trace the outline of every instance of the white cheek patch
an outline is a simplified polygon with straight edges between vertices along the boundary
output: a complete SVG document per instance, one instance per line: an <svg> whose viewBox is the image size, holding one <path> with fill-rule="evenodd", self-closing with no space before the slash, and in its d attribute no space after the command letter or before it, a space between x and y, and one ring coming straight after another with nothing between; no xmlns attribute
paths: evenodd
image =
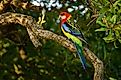
<svg viewBox="0 0 121 80"><path fill-rule="evenodd" d="M65 16L61 16L62 19L65 19L67 17Z"/></svg>

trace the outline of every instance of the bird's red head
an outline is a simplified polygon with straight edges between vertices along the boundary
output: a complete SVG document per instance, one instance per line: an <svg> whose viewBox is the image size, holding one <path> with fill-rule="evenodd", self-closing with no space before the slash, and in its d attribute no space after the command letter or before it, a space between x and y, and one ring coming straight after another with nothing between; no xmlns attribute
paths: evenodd
<svg viewBox="0 0 121 80"><path fill-rule="evenodd" d="M63 23L67 21L69 19L70 19L71 16L72 15L66 12L61 12L59 16L61 19L62 24Z"/></svg>

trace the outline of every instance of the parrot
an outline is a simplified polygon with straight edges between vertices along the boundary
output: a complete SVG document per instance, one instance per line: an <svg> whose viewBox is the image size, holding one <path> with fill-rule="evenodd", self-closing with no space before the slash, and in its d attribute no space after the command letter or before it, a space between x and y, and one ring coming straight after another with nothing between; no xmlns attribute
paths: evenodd
<svg viewBox="0 0 121 80"><path fill-rule="evenodd" d="M76 26L75 28L75 25L71 23L70 18L72 17L70 13L66 12L61 12L59 16L60 22L61 20L60 24L60 28L64 35L73 42L75 47L77 51L77 53L80 59L80 61L82 64L83 69L86 70L86 60L83 54L82 48L83 50L82 42L86 43L87 44L88 44L84 37L82 33L79 29L78 30Z"/></svg>

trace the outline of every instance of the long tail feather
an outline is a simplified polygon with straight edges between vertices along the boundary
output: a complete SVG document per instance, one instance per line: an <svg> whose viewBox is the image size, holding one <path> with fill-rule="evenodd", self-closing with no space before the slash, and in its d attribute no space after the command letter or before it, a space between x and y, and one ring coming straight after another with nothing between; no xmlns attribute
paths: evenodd
<svg viewBox="0 0 121 80"><path fill-rule="evenodd" d="M81 62L84 69L85 71L86 69L86 61L83 55L82 47L75 43L76 49L77 49L77 53L79 57Z"/></svg>

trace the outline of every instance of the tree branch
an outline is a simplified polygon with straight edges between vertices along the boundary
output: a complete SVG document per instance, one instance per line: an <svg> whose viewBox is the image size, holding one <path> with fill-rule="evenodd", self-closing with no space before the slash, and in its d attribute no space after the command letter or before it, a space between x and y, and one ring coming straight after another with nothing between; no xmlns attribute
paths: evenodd
<svg viewBox="0 0 121 80"><path fill-rule="evenodd" d="M2 13L6 7L8 4L9 6L9 3L13 0L2 0L0 3L0 13Z"/></svg>
<svg viewBox="0 0 121 80"><path fill-rule="evenodd" d="M31 16L27 16L22 14L16 13L6 12L8 13L5 13L1 15L0 16L0 23L1 25L5 25L9 23L16 23L14 24L18 23L21 24L21 25L26 27L31 40L33 43L35 47L37 47L41 45L40 41L39 43L39 38L42 38L49 39L53 40L57 42L68 49L73 52L76 52L76 50L72 42L70 41L66 38L62 36L56 34L52 32L47 30L43 30ZM92 63L95 69L94 76L94 80L103 80L103 62L92 52L87 48L84 47L84 54L88 60Z"/></svg>
<svg viewBox="0 0 121 80"><path fill-rule="evenodd" d="M32 4L27 2L23 2L15 0L11 0L13 1L9 4L16 6L14 7L20 8L32 10L39 12L43 9L41 6L36 6Z"/></svg>

